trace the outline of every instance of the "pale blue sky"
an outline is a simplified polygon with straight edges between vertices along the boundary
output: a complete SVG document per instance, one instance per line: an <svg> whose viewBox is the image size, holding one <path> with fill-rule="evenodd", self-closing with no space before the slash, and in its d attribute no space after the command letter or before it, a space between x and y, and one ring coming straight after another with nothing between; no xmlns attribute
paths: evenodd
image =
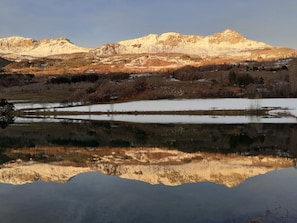
<svg viewBox="0 0 297 223"><path fill-rule="evenodd" d="M208 35L223 31L228 28L238 31L247 38L264 42L272 45L289 47L297 49L297 0L291 0L168 0L0 0L0 38L16 35L37 39L50 38L64 36L68 38L77 45L87 47L97 47L105 43L111 43L142 36L152 33L160 34L166 32L177 32L185 34Z"/></svg>

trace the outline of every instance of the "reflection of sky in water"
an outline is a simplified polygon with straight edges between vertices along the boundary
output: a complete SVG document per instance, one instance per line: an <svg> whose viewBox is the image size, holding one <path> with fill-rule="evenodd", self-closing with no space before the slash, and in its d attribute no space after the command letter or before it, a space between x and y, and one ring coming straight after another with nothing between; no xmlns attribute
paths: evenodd
<svg viewBox="0 0 297 223"><path fill-rule="evenodd" d="M66 184L39 182L18 186L0 184L0 210L1 222L119 222L242 222L248 219L261 219L266 222L297 222L297 216L297 169L291 168L258 176L250 179L237 187L229 189L224 186L206 182L172 187L161 185L151 185L141 182L122 179L115 177L105 176L99 173L82 174L74 178Z"/></svg>

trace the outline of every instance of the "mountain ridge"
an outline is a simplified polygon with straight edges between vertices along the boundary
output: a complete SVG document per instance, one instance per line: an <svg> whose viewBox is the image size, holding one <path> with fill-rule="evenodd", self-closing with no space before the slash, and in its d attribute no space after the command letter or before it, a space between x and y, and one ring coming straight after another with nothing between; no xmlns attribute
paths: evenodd
<svg viewBox="0 0 297 223"><path fill-rule="evenodd" d="M64 37L62 37L47 39L36 40L32 38L28 38L19 36L10 36L12 37L0 38L0 54L9 54L17 56L45 57L58 54L68 54L82 52L88 52L90 49L77 46L68 39Z"/></svg>
<svg viewBox="0 0 297 223"><path fill-rule="evenodd" d="M188 65L199 66L209 63L227 63L237 61L254 60L258 61L263 60L267 60L282 59L297 56L297 50L283 47L272 46L265 43L247 39L241 34L236 31L227 28L225 31L206 36L192 35L187 35L175 32L168 32L161 34L150 34L137 38L120 41L116 43L110 43L104 44L96 48L86 48L80 47L74 44L68 39L64 37L49 39L36 40L29 38L15 36L4 38L0 38L0 57L13 61L30 60L43 57L65 59L74 54L80 53L74 56L86 61L85 64L92 60L92 70L99 70L95 66L103 66L105 70L117 70L130 72L157 71L161 69L175 68Z"/></svg>
<svg viewBox="0 0 297 223"><path fill-rule="evenodd" d="M247 39L239 33L233 30L228 29L222 32L207 36L188 35L172 32L164 33L159 35L155 34L151 34L141 37L133 39L121 41L114 44L105 44L94 50L94 53L98 55L129 54L154 53L179 53L191 55L198 55L203 57L212 56L221 56L225 54L234 55L238 54L239 52L244 53L243 51L273 48L274 47L265 43Z"/></svg>

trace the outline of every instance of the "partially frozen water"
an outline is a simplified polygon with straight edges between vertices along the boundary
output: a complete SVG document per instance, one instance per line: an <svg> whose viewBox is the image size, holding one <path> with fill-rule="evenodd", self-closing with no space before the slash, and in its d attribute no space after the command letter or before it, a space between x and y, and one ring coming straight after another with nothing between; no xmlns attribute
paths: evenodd
<svg viewBox="0 0 297 223"><path fill-rule="evenodd" d="M106 104L100 104L85 106L62 107L58 104L17 104L16 109L34 109L39 108L44 111L71 112L84 112L90 114L84 115L77 115L51 116L47 117L52 119L93 120L109 120L133 122L170 123L296 123L297 119L297 99L293 98L283 99L248 99L229 98L225 99L195 99L173 100L157 100L128 102L124 103ZM97 115L91 114L97 112L107 113L116 112L163 112L208 110L208 111L217 110L255 110L257 109L269 109L270 111L268 116L233 116L181 115Z"/></svg>

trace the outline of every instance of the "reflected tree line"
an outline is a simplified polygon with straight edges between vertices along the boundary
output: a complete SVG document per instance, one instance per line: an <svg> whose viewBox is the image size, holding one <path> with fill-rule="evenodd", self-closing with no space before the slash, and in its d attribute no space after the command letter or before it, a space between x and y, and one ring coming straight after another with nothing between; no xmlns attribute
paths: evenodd
<svg viewBox="0 0 297 223"><path fill-rule="evenodd" d="M111 122L101 122L89 122L73 123L69 122L57 123L35 123L28 125L16 126L14 125L4 130L0 131L0 149L19 148L35 148L41 146L62 146L66 149L68 148L79 147L84 149L93 148L134 148L143 147L175 149L186 152L198 152L223 153L228 154L234 153L246 155L275 155L285 157L297 157L297 126L294 124L247 124L227 125L213 124L209 125L173 124L149 124L133 123Z"/></svg>
<svg viewBox="0 0 297 223"><path fill-rule="evenodd" d="M6 99L1 99L0 102L0 127L3 129L7 127L8 125L13 123L14 121L14 114L15 108L13 104L8 102Z"/></svg>

